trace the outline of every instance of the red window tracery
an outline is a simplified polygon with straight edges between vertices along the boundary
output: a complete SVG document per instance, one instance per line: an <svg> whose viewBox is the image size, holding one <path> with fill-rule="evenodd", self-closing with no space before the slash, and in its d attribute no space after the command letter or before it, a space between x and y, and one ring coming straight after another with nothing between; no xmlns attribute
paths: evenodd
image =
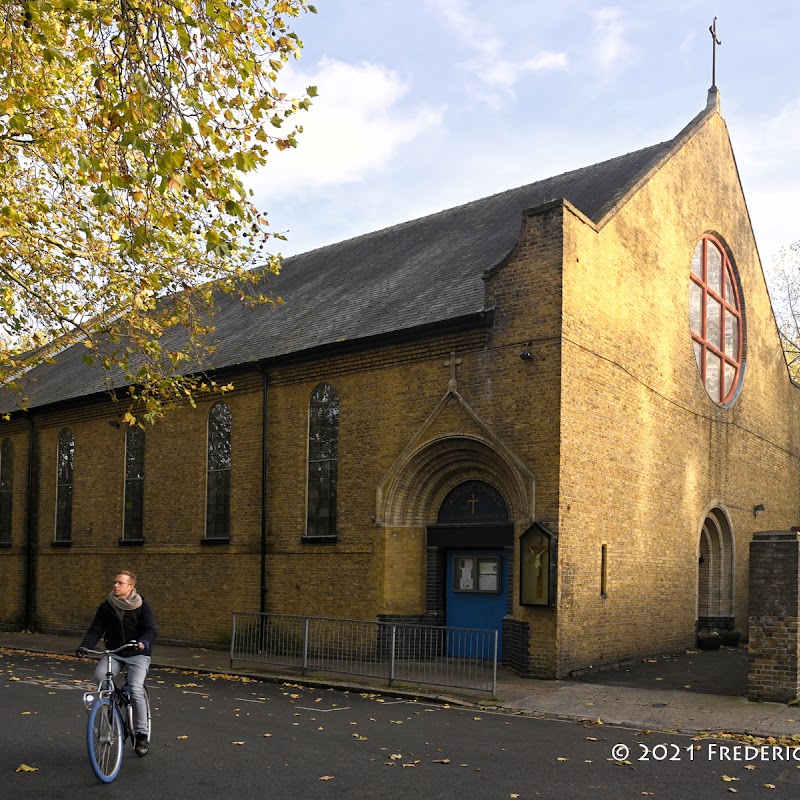
<svg viewBox="0 0 800 800"><path fill-rule="evenodd" d="M740 300L733 268L722 245L711 236L704 236L698 244L692 257L690 291L690 325L696 359L701 378L710 397L719 405L725 405L733 399L741 377L742 347L742 317Z"/></svg>

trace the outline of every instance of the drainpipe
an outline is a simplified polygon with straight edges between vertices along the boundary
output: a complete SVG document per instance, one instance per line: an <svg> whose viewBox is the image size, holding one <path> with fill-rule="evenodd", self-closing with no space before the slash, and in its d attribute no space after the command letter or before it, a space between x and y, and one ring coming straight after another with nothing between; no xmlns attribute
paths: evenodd
<svg viewBox="0 0 800 800"><path fill-rule="evenodd" d="M263 364L259 366L262 376L262 475L261 498L261 550L260 573L260 611L263 615L266 610L266 595L267 591L266 574L266 558L268 515L267 488L267 468L268 462L267 439L267 413L268 407L267 372Z"/></svg>
<svg viewBox="0 0 800 800"><path fill-rule="evenodd" d="M33 418L29 413L27 417L29 425L28 470L26 508L25 578L24 603L24 630L31 630L33 626L35 599L35 562L34 558L35 526L34 519L35 515L34 458L35 453L34 438L34 425Z"/></svg>

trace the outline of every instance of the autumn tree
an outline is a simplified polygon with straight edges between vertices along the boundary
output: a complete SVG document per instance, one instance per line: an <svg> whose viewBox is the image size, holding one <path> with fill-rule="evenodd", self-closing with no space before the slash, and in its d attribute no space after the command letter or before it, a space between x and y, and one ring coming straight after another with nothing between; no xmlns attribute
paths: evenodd
<svg viewBox="0 0 800 800"><path fill-rule="evenodd" d="M780 337L792 380L800 384L800 241L782 250L777 259L771 282L771 291Z"/></svg>
<svg viewBox="0 0 800 800"><path fill-rule="evenodd" d="M83 342L88 357L126 386L151 419L177 397L192 396L208 383L185 373L203 351L213 322L213 291L234 292L247 302L269 302L255 284L265 271L278 269L265 216L254 206L244 183L246 175L264 166L270 152L296 146L295 111L308 108L314 87L299 99L286 96L278 87L281 69L300 54L302 44L290 25L300 14L316 10L304 0L8 0L0 9L0 385L14 390L18 376L68 342ZM186 336L164 337L166 331L180 325Z"/></svg>

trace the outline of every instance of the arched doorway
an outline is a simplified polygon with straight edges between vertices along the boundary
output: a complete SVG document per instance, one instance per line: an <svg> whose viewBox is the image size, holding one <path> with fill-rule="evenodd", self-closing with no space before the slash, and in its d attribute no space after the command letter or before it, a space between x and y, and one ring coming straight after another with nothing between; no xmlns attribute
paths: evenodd
<svg viewBox="0 0 800 800"><path fill-rule="evenodd" d="M496 630L502 635L503 619L510 611L510 587L512 582L514 530L505 498L494 486L484 480L469 480L460 483L448 492L439 507L436 524L427 526L427 545L430 552L435 551L442 576L445 622L448 627ZM478 655L469 651L468 637L462 647L467 649L452 655L471 656ZM502 656L500 636L498 642L498 657Z"/></svg>
<svg viewBox="0 0 800 800"><path fill-rule="evenodd" d="M697 624L699 628L708 627L721 627L734 621L733 572L734 559L732 534L729 521L721 509L715 508L710 511L705 519L701 530L699 548L698 581L698 601Z"/></svg>

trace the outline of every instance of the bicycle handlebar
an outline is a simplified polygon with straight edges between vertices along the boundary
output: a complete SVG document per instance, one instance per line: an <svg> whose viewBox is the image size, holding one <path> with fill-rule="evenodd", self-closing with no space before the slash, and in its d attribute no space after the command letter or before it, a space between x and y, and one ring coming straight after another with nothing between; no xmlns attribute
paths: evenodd
<svg viewBox="0 0 800 800"><path fill-rule="evenodd" d="M101 651L85 648L86 654L101 656L106 656L116 654L126 649L138 647L139 642L136 640L124 644L113 650L107 650Z"/></svg>

